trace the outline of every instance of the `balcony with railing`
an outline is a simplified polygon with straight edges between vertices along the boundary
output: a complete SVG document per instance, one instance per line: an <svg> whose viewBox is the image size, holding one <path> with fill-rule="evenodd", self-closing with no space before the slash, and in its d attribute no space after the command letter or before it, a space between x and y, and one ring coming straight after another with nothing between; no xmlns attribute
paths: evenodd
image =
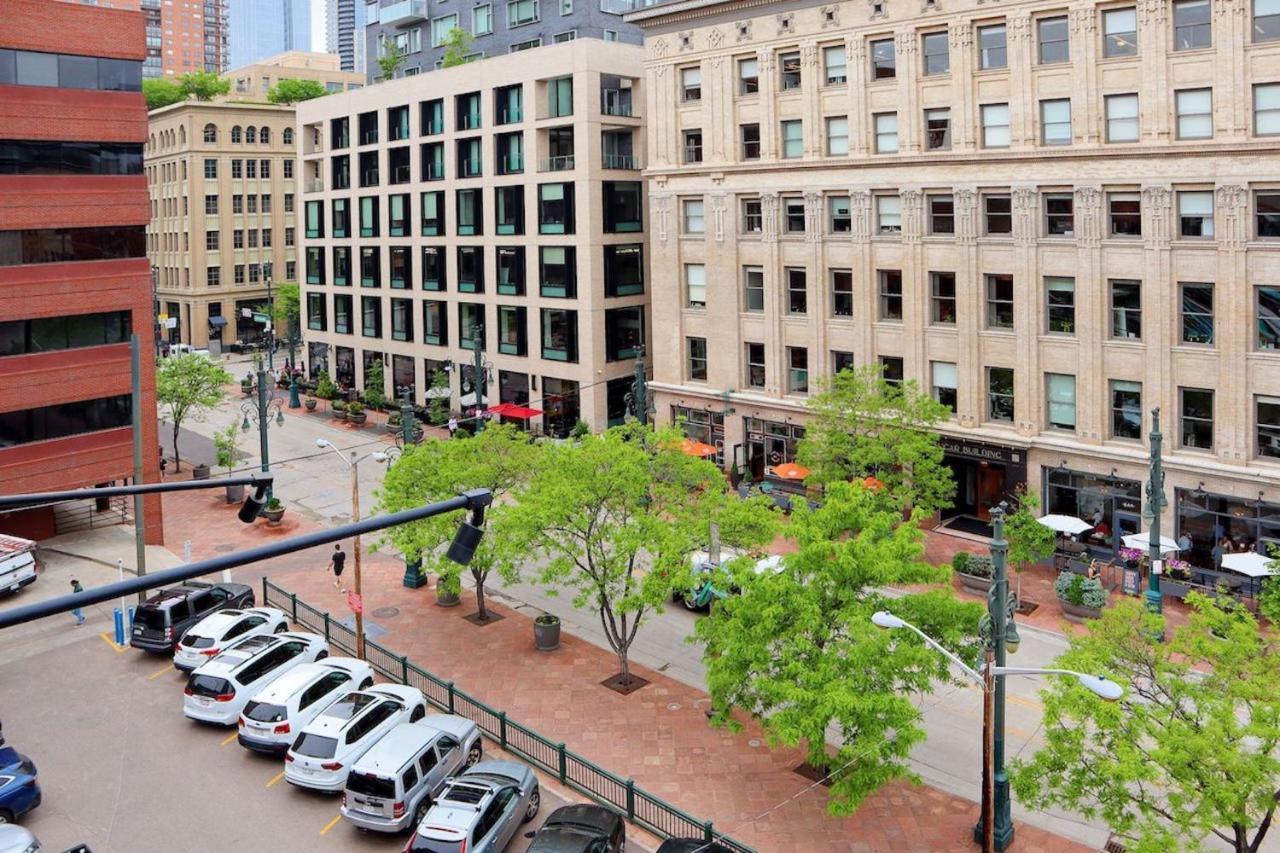
<svg viewBox="0 0 1280 853"><path fill-rule="evenodd" d="M640 170L641 166L637 157L631 154L616 154L604 153L602 160L602 165L604 169L625 170Z"/></svg>
<svg viewBox="0 0 1280 853"><path fill-rule="evenodd" d="M397 27L404 27L423 22L428 19L427 0L396 0L396 2L382 4L378 16L381 23Z"/></svg>
<svg viewBox="0 0 1280 853"><path fill-rule="evenodd" d="M325 190L324 179L323 160L315 160L313 161L305 161L303 165L304 169L303 182L304 192L309 193L321 192Z"/></svg>
<svg viewBox="0 0 1280 853"><path fill-rule="evenodd" d="M563 171L575 169L575 158L573 154L568 155L560 155L542 159L539 163L539 171L544 172Z"/></svg>

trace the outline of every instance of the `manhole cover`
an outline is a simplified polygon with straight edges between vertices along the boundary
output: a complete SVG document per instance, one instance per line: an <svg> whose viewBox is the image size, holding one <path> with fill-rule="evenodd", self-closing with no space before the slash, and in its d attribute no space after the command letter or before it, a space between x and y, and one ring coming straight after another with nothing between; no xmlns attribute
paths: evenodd
<svg viewBox="0 0 1280 853"><path fill-rule="evenodd" d="M389 606L376 609L372 613L373 616L380 618L389 618L397 616L399 612L398 608L393 606Z"/></svg>
<svg viewBox="0 0 1280 853"><path fill-rule="evenodd" d="M235 546L232 544L220 544L215 546L213 550L218 553L229 553L235 551Z"/></svg>
<svg viewBox="0 0 1280 853"><path fill-rule="evenodd" d="M667 705L668 710L673 711L678 711L681 707L679 703L674 703L674 702Z"/></svg>
<svg viewBox="0 0 1280 853"><path fill-rule="evenodd" d="M758 739L752 739L748 741L749 746L753 748L759 748L762 742Z"/></svg>

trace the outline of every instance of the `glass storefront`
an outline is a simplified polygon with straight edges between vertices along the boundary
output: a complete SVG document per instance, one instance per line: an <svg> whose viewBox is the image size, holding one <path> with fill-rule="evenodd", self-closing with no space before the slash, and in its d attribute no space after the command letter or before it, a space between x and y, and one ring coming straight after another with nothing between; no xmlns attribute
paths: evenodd
<svg viewBox="0 0 1280 853"><path fill-rule="evenodd" d="M529 382L528 374L509 371L499 370L499 402L515 404L526 407L530 401Z"/></svg>
<svg viewBox="0 0 1280 853"><path fill-rule="evenodd" d="M1080 539L1097 550L1112 554L1118 550L1121 536L1141 531L1141 482L1133 480L1118 478L1067 469L1042 468L1045 486L1044 513L1075 516L1092 525L1095 529L1081 533Z"/></svg>
<svg viewBox="0 0 1280 853"><path fill-rule="evenodd" d="M403 399L404 392L408 390L410 400L416 404L417 399L416 388L415 365L414 360L411 356L392 355L393 390L397 399Z"/></svg>
<svg viewBox="0 0 1280 853"><path fill-rule="evenodd" d="M321 371L330 371L329 356L330 347L327 343L308 342L308 375L311 380L316 381Z"/></svg>
<svg viewBox="0 0 1280 853"><path fill-rule="evenodd" d="M688 438L716 447L714 460L722 469L725 464L725 426L723 413L678 406L671 406L672 422L677 424Z"/></svg>
<svg viewBox="0 0 1280 853"><path fill-rule="evenodd" d="M1280 505L1268 503L1259 498L1255 500L1208 493L1198 490L1176 489L1175 494L1177 513L1177 537L1187 536L1191 542L1190 550L1179 554L1180 558L1202 568L1216 568L1213 551L1215 542L1221 543L1224 553L1259 551L1266 554L1272 546L1280 547Z"/></svg>
<svg viewBox="0 0 1280 853"><path fill-rule="evenodd" d="M580 414L579 386L576 381L542 377L542 404L545 434L557 438L566 438L579 418Z"/></svg>
<svg viewBox="0 0 1280 853"><path fill-rule="evenodd" d="M943 520L963 515L983 522L989 521L991 509L1010 497L1026 480L1026 462L1025 451L1015 448L942 436L943 461L952 471L956 489L952 506L941 513ZM979 526L972 531L989 536L989 528Z"/></svg>
<svg viewBox="0 0 1280 853"><path fill-rule="evenodd" d="M767 468L795 461L798 444L805 434L803 425L768 421L756 418L743 417L747 449L747 472L752 480L759 481L763 479Z"/></svg>
<svg viewBox="0 0 1280 853"><path fill-rule="evenodd" d="M335 346L335 367L333 381L345 390L354 386L355 380L355 358L354 351L351 347Z"/></svg>

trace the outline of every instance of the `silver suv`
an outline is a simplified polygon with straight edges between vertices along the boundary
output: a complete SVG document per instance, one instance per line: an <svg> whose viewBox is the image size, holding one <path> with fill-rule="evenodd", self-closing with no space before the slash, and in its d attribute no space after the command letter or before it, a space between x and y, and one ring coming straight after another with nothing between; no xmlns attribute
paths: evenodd
<svg viewBox="0 0 1280 853"><path fill-rule="evenodd" d="M532 819L540 807L540 791L534 771L517 762L492 760L478 763L459 776L449 780L434 804L428 811L405 849L405 853L501 853L516 834L521 824Z"/></svg>
<svg viewBox="0 0 1280 853"><path fill-rule="evenodd" d="M482 754L481 735L475 723L461 716L435 713L415 723L402 723L391 730L354 764L347 778L340 814L361 829L387 832L400 832L419 824L448 778L478 762Z"/></svg>

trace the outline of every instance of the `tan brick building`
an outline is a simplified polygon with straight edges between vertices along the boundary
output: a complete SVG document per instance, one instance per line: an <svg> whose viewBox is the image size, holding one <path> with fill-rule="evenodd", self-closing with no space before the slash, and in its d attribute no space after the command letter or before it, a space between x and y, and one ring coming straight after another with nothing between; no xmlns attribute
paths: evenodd
<svg viewBox="0 0 1280 853"><path fill-rule="evenodd" d="M365 83L365 74L355 72L345 72L341 70L341 58L334 54L303 51L288 51L249 65L238 68L224 75L231 83L228 100L266 102L271 88L284 79L312 80L320 83L331 93L360 89Z"/></svg>
<svg viewBox="0 0 1280 853"><path fill-rule="evenodd" d="M655 4L628 17L645 28L656 398L659 418L689 417L690 430L759 476L792 457L815 381L846 365L882 364L887 376L914 380L956 411L943 433L958 485L955 514L984 520L993 504L1024 480L1055 511L1102 518L1107 527L1138 530L1152 407L1161 407L1170 505L1163 530L1192 537L1196 559L1206 559L1215 536L1280 541L1280 11L1273 0L1178 0L1174 2L937 2L733 3L688 0Z"/></svg>
<svg viewBox="0 0 1280 853"><path fill-rule="evenodd" d="M468 412L475 404L473 360L478 344L486 366L485 409L504 402L537 410L530 425L560 436L580 418L597 428L623 419L638 345L644 341L647 298L643 243L642 126L632 107L640 105L641 48L581 39L383 83L298 105L305 206L299 227L309 369L327 369L340 384L362 388L370 365L382 359L389 392L408 388L421 405L437 376L446 375L451 408Z"/></svg>

